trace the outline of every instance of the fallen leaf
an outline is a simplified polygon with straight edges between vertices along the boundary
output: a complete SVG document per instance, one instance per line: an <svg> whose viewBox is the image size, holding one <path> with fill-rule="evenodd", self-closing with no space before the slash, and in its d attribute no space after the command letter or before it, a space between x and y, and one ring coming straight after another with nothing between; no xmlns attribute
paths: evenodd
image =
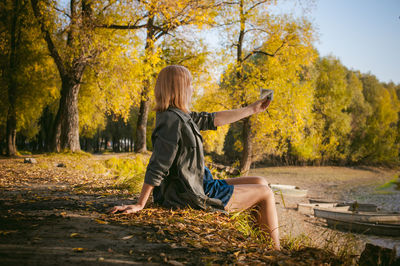
<svg viewBox="0 0 400 266"><path fill-rule="evenodd" d="M121 240L126 240L130 239L135 235L129 235L121 238L123 239Z"/></svg>
<svg viewBox="0 0 400 266"><path fill-rule="evenodd" d="M7 231L0 231L0 235L7 235L11 233L15 233L19 231L17 230L11 230Z"/></svg>
<svg viewBox="0 0 400 266"><path fill-rule="evenodd" d="M208 250L213 253L221 252L225 251L224 250L218 247L209 247Z"/></svg>
<svg viewBox="0 0 400 266"><path fill-rule="evenodd" d="M79 237L79 233L71 233L70 236L71 238L75 237Z"/></svg>
<svg viewBox="0 0 400 266"><path fill-rule="evenodd" d="M109 222L105 221L99 219L95 219L96 222L100 224L109 224L107 223Z"/></svg>
<svg viewBox="0 0 400 266"><path fill-rule="evenodd" d="M180 262L173 260L169 260L167 263L171 265L178 266L183 266L184 264Z"/></svg>
<svg viewBox="0 0 400 266"><path fill-rule="evenodd" d="M77 248L73 248L73 251L76 252L83 252L85 249L81 247Z"/></svg>

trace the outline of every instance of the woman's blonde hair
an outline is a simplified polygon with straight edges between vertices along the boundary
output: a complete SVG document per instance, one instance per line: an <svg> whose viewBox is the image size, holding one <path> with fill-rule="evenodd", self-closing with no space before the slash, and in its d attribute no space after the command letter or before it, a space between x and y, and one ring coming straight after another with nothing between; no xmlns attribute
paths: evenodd
<svg viewBox="0 0 400 266"><path fill-rule="evenodd" d="M178 108L185 112L189 112L189 106L192 94L191 85L192 77L188 69L182 66L178 65L171 65L162 69L158 75L155 88L155 97L156 103L155 110L159 112L164 111L170 106Z"/></svg>

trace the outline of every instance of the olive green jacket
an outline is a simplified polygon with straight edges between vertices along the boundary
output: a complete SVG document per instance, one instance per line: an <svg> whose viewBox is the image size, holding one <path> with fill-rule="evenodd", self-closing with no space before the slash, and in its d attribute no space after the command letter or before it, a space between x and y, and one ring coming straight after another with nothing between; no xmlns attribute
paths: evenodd
<svg viewBox="0 0 400 266"><path fill-rule="evenodd" d="M199 130L215 130L214 121L215 113L197 112L186 113L177 108L171 107L165 111L156 113L156 126L152 134L153 152L146 170L145 179L144 183L154 186L153 194L154 202L166 207L170 207L177 208L189 206L196 209L225 209L221 200L207 197L204 192L203 186L204 170L203 140Z"/></svg>

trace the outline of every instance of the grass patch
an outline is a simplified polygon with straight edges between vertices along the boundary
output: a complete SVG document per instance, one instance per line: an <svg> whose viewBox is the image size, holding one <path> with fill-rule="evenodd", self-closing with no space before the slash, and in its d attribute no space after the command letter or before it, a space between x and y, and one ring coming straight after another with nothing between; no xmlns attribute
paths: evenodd
<svg viewBox="0 0 400 266"><path fill-rule="evenodd" d="M17 151L17 155L19 156L24 155L32 155L32 152L28 151L20 150L21 151Z"/></svg>
<svg viewBox="0 0 400 266"><path fill-rule="evenodd" d="M93 155L89 153L84 152L79 152L74 153L70 152L54 153L49 153L40 156L36 158L38 162L39 167L45 170L54 168L58 166L64 165L68 169L80 171L84 171L91 174L104 174L107 170L104 164L94 159Z"/></svg>
<svg viewBox="0 0 400 266"><path fill-rule="evenodd" d="M394 176L389 182L388 182L380 186L375 190L378 190L376 191L389 189L393 187L396 189L400 189L399 185L400 180L399 175Z"/></svg>
<svg viewBox="0 0 400 266"><path fill-rule="evenodd" d="M136 154L134 158L118 158L114 157L105 161L105 168L110 169L117 178L116 183L117 186L123 189L127 189L131 192L137 193L140 192L143 182L145 173L149 158L147 155Z"/></svg>
<svg viewBox="0 0 400 266"><path fill-rule="evenodd" d="M255 218L256 213L257 214L258 210L254 209L237 212L232 213L230 218L232 221L236 229L247 237L251 238L254 242L266 248L272 249L273 245L272 240L265 231L263 231L258 227Z"/></svg>
<svg viewBox="0 0 400 266"><path fill-rule="evenodd" d="M281 240L281 246L290 251L298 251L306 247L312 247L313 245L311 238L304 234L304 233L297 236L293 236L290 232L288 235L288 236L283 237Z"/></svg>

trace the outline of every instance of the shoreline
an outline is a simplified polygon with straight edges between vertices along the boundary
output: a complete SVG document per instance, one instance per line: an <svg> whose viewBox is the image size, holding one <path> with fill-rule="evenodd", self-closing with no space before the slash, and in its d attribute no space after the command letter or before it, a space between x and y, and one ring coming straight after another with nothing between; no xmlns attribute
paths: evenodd
<svg viewBox="0 0 400 266"><path fill-rule="evenodd" d="M371 203L376 204L379 208L396 212L400 212L400 191L392 190L377 190L377 188L385 184L392 179L398 172L394 169L366 168L360 169L326 166L328 167L290 167L278 167L258 168L250 170L250 175L259 175L265 177L269 183L274 183L297 186L301 189L307 189L308 193L307 197L299 198L275 195L277 209L281 227L281 233L282 237L299 238L309 242L317 247L330 249L336 253L350 252L356 255L360 255L364 248L366 243L377 245L388 248L392 248L396 247L396 254L400 257L400 237L395 238L342 232L328 228L324 219L298 213L296 209L298 203L308 203L308 198L321 198L329 200L344 201L356 201L360 203Z"/></svg>

